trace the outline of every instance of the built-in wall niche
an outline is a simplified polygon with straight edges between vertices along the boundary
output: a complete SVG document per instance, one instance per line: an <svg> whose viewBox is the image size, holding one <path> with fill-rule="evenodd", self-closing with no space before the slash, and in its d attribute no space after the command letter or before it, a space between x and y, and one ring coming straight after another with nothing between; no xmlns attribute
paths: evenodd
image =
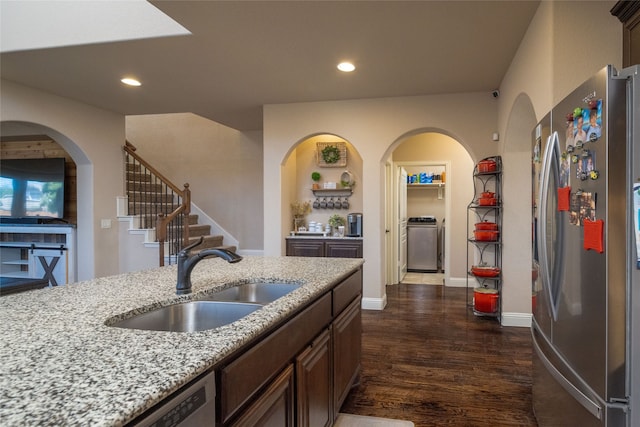
<svg viewBox="0 0 640 427"><path fill-rule="evenodd" d="M348 213L354 212L363 213L363 191L366 191L367 183L363 182L363 164L362 159L353 145L338 136L326 134L319 134L300 142L296 147L293 162L289 164L296 170L291 173L295 178L293 183L286 183L295 186L295 195L291 201L309 202L312 206L317 201L318 208L314 208L305 218L306 223L313 221L326 225L330 217L336 214L346 219ZM324 145L336 144L346 155L346 164L338 167L331 166L327 168L318 162L318 147ZM349 172L350 179L354 182L353 187L348 190L341 189L341 181L346 170ZM315 182L312 178L312 172L318 172L320 176L319 181ZM321 190L313 190L313 183L317 183ZM335 188L325 188L325 184L335 184ZM320 208L322 202L326 202L325 208ZM340 208L336 207L339 200ZM330 204L333 208L327 208Z"/></svg>
<svg viewBox="0 0 640 427"><path fill-rule="evenodd" d="M67 152L55 141L51 138L45 135L37 135L33 136L5 137L0 138L0 156L4 159L28 159L51 158L65 158L65 169L64 220L70 224L77 224L77 181L76 164Z"/></svg>

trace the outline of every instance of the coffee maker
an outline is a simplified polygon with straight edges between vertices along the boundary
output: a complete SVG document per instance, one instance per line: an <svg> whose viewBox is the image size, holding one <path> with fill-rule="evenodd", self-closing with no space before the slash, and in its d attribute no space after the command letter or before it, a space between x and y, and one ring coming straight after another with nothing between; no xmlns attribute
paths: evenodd
<svg viewBox="0 0 640 427"><path fill-rule="evenodd" d="M363 226L362 213L349 213L347 216L347 223L346 236L351 237L362 237L363 233Z"/></svg>

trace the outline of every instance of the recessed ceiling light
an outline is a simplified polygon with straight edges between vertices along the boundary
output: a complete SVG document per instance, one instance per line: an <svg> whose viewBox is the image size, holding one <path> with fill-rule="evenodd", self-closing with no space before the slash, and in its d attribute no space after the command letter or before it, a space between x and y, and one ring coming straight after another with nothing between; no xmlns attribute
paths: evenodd
<svg viewBox="0 0 640 427"><path fill-rule="evenodd" d="M125 78L121 79L122 84L123 83L130 86L141 86L141 82L133 78Z"/></svg>
<svg viewBox="0 0 640 427"><path fill-rule="evenodd" d="M349 62L341 62L341 63L337 65L337 67L340 71L347 72L351 72L355 70L355 65Z"/></svg>

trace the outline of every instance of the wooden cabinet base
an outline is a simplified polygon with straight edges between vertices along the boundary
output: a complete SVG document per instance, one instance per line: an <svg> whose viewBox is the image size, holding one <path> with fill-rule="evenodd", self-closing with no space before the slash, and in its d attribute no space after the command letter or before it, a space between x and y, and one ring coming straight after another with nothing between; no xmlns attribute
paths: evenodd
<svg viewBox="0 0 640 427"><path fill-rule="evenodd" d="M305 239L287 238L286 243L286 256L317 257L354 258L363 258L363 241L356 239L329 239L323 238Z"/></svg>

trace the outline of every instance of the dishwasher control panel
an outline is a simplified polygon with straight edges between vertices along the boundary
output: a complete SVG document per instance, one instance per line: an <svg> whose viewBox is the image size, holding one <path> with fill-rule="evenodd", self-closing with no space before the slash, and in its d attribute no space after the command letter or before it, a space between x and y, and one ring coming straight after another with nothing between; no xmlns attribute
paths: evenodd
<svg viewBox="0 0 640 427"><path fill-rule="evenodd" d="M137 427L171 427L175 426L188 427L197 427L215 424L215 372L211 372L187 386L168 398L140 420L132 424Z"/></svg>

